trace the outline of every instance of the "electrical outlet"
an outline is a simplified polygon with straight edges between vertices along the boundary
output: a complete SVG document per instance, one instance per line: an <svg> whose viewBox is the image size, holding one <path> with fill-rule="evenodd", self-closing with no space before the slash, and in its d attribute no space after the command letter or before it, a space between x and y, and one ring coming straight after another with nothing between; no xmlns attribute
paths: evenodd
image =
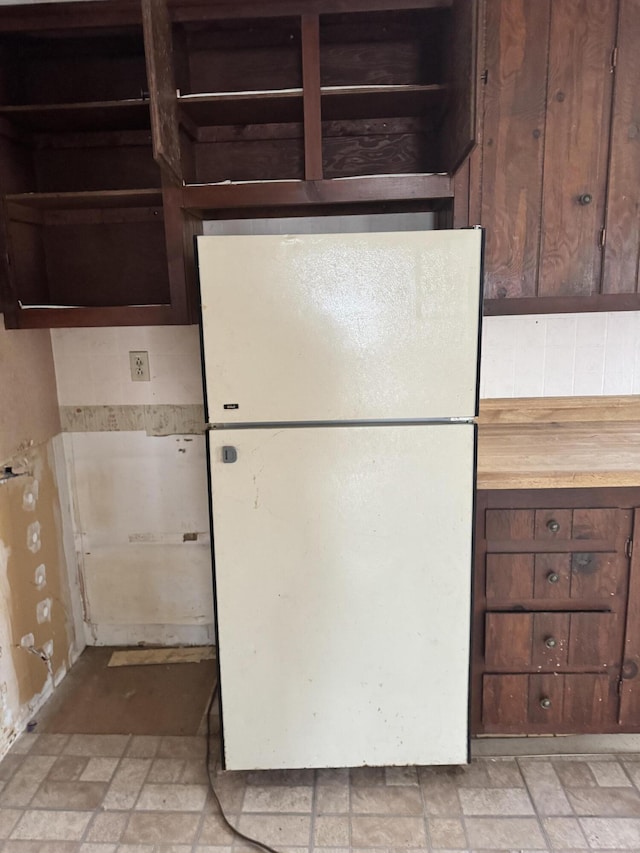
<svg viewBox="0 0 640 853"><path fill-rule="evenodd" d="M148 352L146 351L129 351L131 377L132 381L150 381L149 361Z"/></svg>

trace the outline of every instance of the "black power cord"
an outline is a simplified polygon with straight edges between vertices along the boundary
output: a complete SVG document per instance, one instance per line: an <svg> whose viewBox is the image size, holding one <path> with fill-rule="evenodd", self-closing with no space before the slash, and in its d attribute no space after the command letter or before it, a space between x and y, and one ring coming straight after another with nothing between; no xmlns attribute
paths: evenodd
<svg viewBox="0 0 640 853"><path fill-rule="evenodd" d="M210 763L211 755L210 741L211 743L210 721L213 704L218 692L218 683L216 683L206 713L206 767L211 791L216 802L221 820L228 830L236 837L250 844L267 853L280 853L265 843L244 834L231 824L225 813L218 795L216 791Z"/></svg>

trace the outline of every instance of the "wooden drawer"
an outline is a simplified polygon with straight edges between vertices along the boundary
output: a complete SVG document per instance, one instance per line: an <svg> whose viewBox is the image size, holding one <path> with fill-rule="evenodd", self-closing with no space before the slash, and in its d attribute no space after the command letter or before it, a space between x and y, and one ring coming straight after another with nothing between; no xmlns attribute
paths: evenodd
<svg viewBox="0 0 640 853"><path fill-rule="evenodd" d="M625 595L629 563L625 553L576 551L560 553L528 553L486 554L485 594L488 603L534 601L606 601L609 607L613 597Z"/></svg>
<svg viewBox="0 0 640 853"><path fill-rule="evenodd" d="M487 613L485 619L485 666L490 669L496 668L523 671L558 670L573 667L585 667L602 668L610 666L620 659L622 644L618 615L614 613L580 612L573 613L559 612L540 612L536 613Z"/></svg>
<svg viewBox="0 0 640 853"><path fill-rule="evenodd" d="M610 680L608 674L552 674L484 675L482 687L482 721L484 732L525 733L530 729L536 731L577 732L597 729L611 722Z"/></svg>
<svg viewBox="0 0 640 853"><path fill-rule="evenodd" d="M629 523L629 514L614 508L541 509L487 509L485 516L485 535L489 542L496 542L529 540L552 543L557 541L578 540L614 541L619 538L622 526Z"/></svg>

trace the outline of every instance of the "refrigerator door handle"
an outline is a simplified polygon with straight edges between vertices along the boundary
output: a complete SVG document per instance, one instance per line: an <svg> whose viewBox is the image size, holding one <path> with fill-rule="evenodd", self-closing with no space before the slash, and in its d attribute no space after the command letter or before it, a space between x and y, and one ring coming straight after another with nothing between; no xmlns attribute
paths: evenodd
<svg viewBox="0 0 640 853"><path fill-rule="evenodd" d="M237 462L237 449L232 446L223 446L222 450L223 462L228 464Z"/></svg>

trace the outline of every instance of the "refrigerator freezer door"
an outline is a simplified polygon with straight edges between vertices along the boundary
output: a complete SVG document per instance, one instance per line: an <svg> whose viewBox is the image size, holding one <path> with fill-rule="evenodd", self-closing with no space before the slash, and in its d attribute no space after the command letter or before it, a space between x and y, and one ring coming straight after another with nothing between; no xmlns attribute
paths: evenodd
<svg viewBox="0 0 640 853"><path fill-rule="evenodd" d="M474 417L476 406L482 232L478 230L287 236L211 236L198 238L205 369L208 389L208 420L212 423L250 423Z"/></svg>
<svg viewBox="0 0 640 853"><path fill-rule="evenodd" d="M210 433L213 518L225 760L228 769L467 763L467 752L474 425L464 424L416 426L354 426L349 428L251 429ZM233 465L223 461L223 448L232 444L236 452Z"/></svg>

